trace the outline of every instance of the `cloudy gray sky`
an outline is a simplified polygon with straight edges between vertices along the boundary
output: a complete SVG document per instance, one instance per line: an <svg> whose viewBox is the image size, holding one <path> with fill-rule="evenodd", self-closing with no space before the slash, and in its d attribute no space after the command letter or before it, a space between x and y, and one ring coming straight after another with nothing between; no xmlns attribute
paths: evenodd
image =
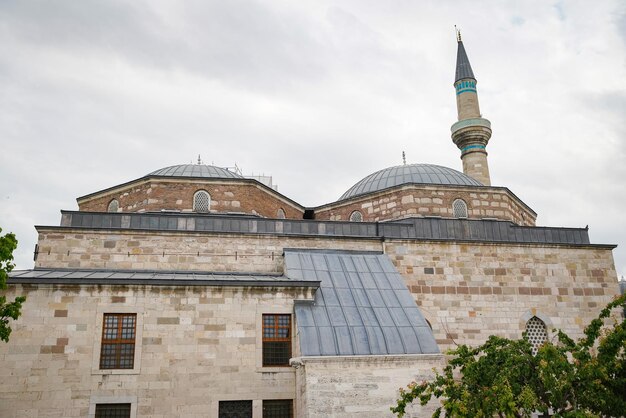
<svg viewBox="0 0 626 418"><path fill-rule="evenodd" d="M508 187L538 213L538 225L589 227L592 243L620 244L614 253L619 276L626 275L626 93L626 6L622 0L574 1L450 1L364 0L291 2L287 1L1 1L0 10L0 228L17 233L20 244L16 257L18 268L31 268L36 232L33 225L59 225L61 209L77 209L75 198L143 175L161 167L194 161L199 153L205 162L221 166L239 165L246 174L271 174L282 193L309 207L333 201L358 180L376 170L401 163L401 152L406 151L408 162L436 163L461 170L459 152L450 139L449 126L457 119L453 83L456 46L453 24L459 26L476 76L482 113L492 122L493 136L488 147L492 184Z"/></svg>

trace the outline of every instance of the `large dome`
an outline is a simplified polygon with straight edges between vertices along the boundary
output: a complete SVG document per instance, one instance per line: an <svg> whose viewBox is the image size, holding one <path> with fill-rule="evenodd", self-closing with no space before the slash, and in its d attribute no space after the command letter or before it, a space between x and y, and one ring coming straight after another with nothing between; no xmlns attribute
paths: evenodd
<svg viewBox="0 0 626 418"><path fill-rule="evenodd" d="M148 176L187 177L214 178L243 178L242 176L224 168L209 165L199 164L186 164L182 165L177 165L163 168L149 173Z"/></svg>
<svg viewBox="0 0 626 418"><path fill-rule="evenodd" d="M453 169L441 166L428 164L411 164L391 167L378 171L362 179L344 193L339 200L343 200L356 196L369 193L404 184L425 184L448 185L482 186L480 182L460 172Z"/></svg>

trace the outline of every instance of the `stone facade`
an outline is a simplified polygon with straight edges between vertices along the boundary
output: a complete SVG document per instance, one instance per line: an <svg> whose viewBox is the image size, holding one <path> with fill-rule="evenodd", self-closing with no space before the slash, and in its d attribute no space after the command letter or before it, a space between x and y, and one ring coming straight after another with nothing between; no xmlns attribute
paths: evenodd
<svg viewBox="0 0 626 418"><path fill-rule="evenodd" d="M526 320L534 315L542 319L550 332L554 328L560 328L574 338L582 335L582 328L596 316L601 308L619 294L616 273L610 248L524 245L402 242L398 240L385 242L385 250L405 279L424 316L429 320L441 349L445 350L457 344L478 345L494 334L509 338L519 338L524 330Z"/></svg>
<svg viewBox="0 0 626 418"><path fill-rule="evenodd" d="M363 216L363 220L369 222L399 219L414 216L431 216L454 217L453 202L457 199L461 199L467 204L468 218L473 219L489 218L510 221L518 225L535 226L536 214L507 189L500 187L473 187L418 185L404 185L338 202L316 208L314 217L319 220L349 220L351 213L359 210Z"/></svg>
<svg viewBox="0 0 626 418"><path fill-rule="evenodd" d="M150 270L185 270L236 272L283 273L283 248L331 248L343 250L378 251L387 254L406 281L425 317L429 320L436 338L443 350L450 348L456 343L479 344L492 334L517 339L525 329L524 317L530 312L539 317L551 328L560 328L573 336L580 335L583 326L596 316L599 310L620 292L610 246L582 246L500 243L496 244L444 242L391 239L350 238L276 235L254 235L133 231L106 231L40 227L38 267L57 268L67 267L84 269L103 268Z"/></svg>
<svg viewBox="0 0 626 418"><path fill-rule="evenodd" d="M283 248L328 248L330 244L334 249L369 251L382 251L380 239L369 239L353 240L332 238L275 236L269 235L246 235L181 232L105 231L39 227L39 252L35 267L58 268L95 268L157 270L276 273L283 273Z"/></svg>
<svg viewBox="0 0 626 418"><path fill-rule="evenodd" d="M238 213L255 214L270 218L277 218L279 209L283 209L286 219L302 219L304 212L304 208L284 197L278 193L256 181L244 179L223 180L207 179L168 179L146 178L77 199L80 210L90 212L107 212L108 205L114 199L118 200L120 212L144 212L165 210L170 211L192 212L194 195L198 190L203 190L209 193L211 199L210 208L211 212L220 213L234 212Z"/></svg>
<svg viewBox="0 0 626 418"><path fill-rule="evenodd" d="M395 404L398 388L406 386L409 382L426 380L434 376L434 368L442 368L445 362L443 355L403 355L401 356L371 356L307 357L292 359L292 363L297 368L296 379L299 392L296 410L296 416L300 418L321 418L325 417L342 418L360 417L365 418L373 418L394 417L389 408ZM430 417L438 405L438 401L432 401L424 407L415 404L406 417Z"/></svg>
<svg viewBox="0 0 626 418"><path fill-rule="evenodd" d="M48 417L89 417L90 405L96 400L135 399L136 416L157 418L176 417L216 417L219 401L247 399L253 401L256 417L261 417L262 400L295 398L295 370L291 367L262 367L261 338L261 319L263 313L293 313L293 300L311 298L310 291L291 288L193 287L78 285L13 285L8 296L25 295L27 299L23 315L14 323L10 343L0 345L0 416L4 418ZM135 368L130 370L100 370L98 366L103 313L137 313L137 327ZM293 352L298 353L294 338Z"/></svg>

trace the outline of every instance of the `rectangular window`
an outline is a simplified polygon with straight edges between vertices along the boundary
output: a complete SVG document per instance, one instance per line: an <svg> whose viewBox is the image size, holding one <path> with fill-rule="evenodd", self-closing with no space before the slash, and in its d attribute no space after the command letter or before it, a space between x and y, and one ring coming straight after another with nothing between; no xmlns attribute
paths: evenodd
<svg viewBox="0 0 626 418"><path fill-rule="evenodd" d="M105 404L97 404L95 412L95 418L130 418L131 410L131 404L127 403L109 403Z"/></svg>
<svg viewBox="0 0 626 418"><path fill-rule="evenodd" d="M244 401L219 401L219 418L252 418L252 400L246 400Z"/></svg>
<svg viewBox="0 0 626 418"><path fill-rule="evenodd" d="M103 316L103 330L100 357L100 369L133 369L134 365L136 325L136 314L117 314L105 313Z"/></svg>
<svg viewBox="0 0 626 418"><path fill-rule="evenodd" d="M291 357L291 349L292 345L291 338L291 314L263 314L263 350L263 366L289 366L289 361Z"/></svg>
<svg viewBox="0 0 626 418"><path fill-rule="evenodd" d="M263 400L263 418L293 418L293 400Z"/></svg>

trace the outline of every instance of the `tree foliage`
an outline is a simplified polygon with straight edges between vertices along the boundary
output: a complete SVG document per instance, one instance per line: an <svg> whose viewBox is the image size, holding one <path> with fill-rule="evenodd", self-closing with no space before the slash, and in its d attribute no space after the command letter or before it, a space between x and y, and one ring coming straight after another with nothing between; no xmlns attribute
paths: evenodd
<svg viewBox="0 0 626 418"><path fill-rule="evenodd" d="M14 268L13 259L13 252L17 247L17 240L14 234L8 233L0 237L0 290L6 290L8 274ZM27 299L24 297L16 297L13 302L7 302L6 296L0 294L0 339L8 343L11 330L9 323L10 319L16 320L20 316L22 304ZM0 233L3 231L0 227Z"/></svg>
<svg viewBox="0 0 626 418"><path fill-rule="evenodd" d="M462 344L450 353L453 357L441 373L437 372L433 381L419 383L413 382L405 389L400 389L400 398L391 410L400 417L404 416L406 408L416 400L423 406L434 397L440 399L441 405L432 416L439 417L443 412L446 417L530 417L533 412L549 413L559 417L577 417L626 416L626 318L610 318L614 308L626 306L626 294L612 302L585 328L583 336L576 342L561 331L556 332L556 342L545 342L533 356L531 345L526 338L515 340L492 336L482 345L474 349Z"/></svg>

